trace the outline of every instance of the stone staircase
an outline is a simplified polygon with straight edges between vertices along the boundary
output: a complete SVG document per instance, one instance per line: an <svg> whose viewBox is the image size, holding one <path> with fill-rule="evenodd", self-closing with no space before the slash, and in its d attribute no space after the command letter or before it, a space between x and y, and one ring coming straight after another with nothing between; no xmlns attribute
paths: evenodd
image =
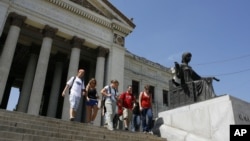
<svg viewBox="0 0 250 141"><path fill-rule="evenodd" d="M146 134L137 132L137 133L123 131L121 130L110 131L103 127L96 126L83 123L66 121L54 118L47 117L41 116L37 116L31 115L24 113L12 111L7 111L0 108L0 141L166 141L166 139L161 138L154 135Z"/></svg>

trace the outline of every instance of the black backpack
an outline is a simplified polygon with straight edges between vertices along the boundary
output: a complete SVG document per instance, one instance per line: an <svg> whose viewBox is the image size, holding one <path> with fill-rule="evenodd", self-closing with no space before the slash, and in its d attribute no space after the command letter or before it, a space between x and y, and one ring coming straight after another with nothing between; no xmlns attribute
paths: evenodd
<svg viewBox="0 0 250 141"><path fill-rule="evenodd" d="M69 88L69 94L70 96L70 92L76 78L76 76L74 76L73 81L70 87Z"/></svg>

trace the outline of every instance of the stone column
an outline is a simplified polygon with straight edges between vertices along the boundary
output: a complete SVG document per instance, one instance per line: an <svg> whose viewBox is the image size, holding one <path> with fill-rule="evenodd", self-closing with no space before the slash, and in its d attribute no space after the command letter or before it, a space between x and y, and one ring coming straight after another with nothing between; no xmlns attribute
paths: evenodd
<svg viewBox="0 0 250 141"><path fill-rule="evenodd" d="M29 114L38 115L39 113L41 103L43 92L46 75L51 50L53 39L57 30L56 28L53 28L47 25L46 25L43 31L44 36L40 52L36 69L35 77L34 79L29 102L28 111Z"/></svg>
<svg viewBox="0 0 250 141"><path fill-rule="evenodd" d="M25 73L23 85L22 87L20 96L18 102L17 111L24 112L26 113L27 111L28 106L29 102L30 94L32 86L35 73L37 61L38 59L38 55L34 53L30 54L30 57L27 68Z"/></svg>
<svg viewBox="0 0 250 141"><path fill-rule="evenodd" d="M60 89L61 80L63 71L63 67L62 56L59 56L57 55L55 66L54 76L53 79L52 86L50 94L49 103L48 105L47 116L52 117L56 117L56 113L58 100L58 96L61 94Z"/></svg>
<svg viewBox="0 0 250 141"><path fill-rule="evenodd" d="M1 38L4 27L5 23L6 23L7 17L9 11L9 7L11 6L9 3L9 1L4 0L6 1L1 0L0 7L0 36Z"/></svg>
<svg viewBox="0 0 250 141"><path fill-rule="evenodd" d="M7 81L9 75L10 69L12 62L14 56L15 50L19 36L21 28L26 17L19 15L15 13L10 13L11 26L10 27L9 32L4 45L1 56L0 61L0 105L1 103Z"/></svg>
<svg viewBox="0 0 250 141"><path fill-rule="evenodd" d="M105 58L106 56L109 52L109 50L105 48L102 47L98 47L98 54L96 66L96 70L95 77L97 81L97 89L99 96L99 97L101 101L102 96L100 93L101 90L104 86L104 82L105 84L104 80L105 64ZM98 112L96 119L94 122L94 124L100 126L101 124L101 108ZM102 106L100 104L101 102L100 100L98 106L98 107Z"/></svg>
<svg viewBox="0 0 250 141"><path fill-rule="evenodd" d="M76 76L76 75L78 71L80 57L80 53L81 49L80 49L85 40L83 39L81 39L77 37L73 37L72 42L72 46L74 47L72 47L70 59L67 78L68 81L70 77L75 76ZM69 96L70 95L66 94L64 98L64 101L62 113L62 117L61 117L62 119L67 120L69 119L69 111L70 107L69 102ZM65 92L67 93L69 92ZM66 86L66 83L65 84Z"/></svg>
<svg viewBox="0 0 250 141"><path fill-rule="evenodd" d="M11 90L13 83L14 82L16 78L14 77L9 77L5 88L4 94L2 100L2 102L0 106L0 109L6 109L8 104L9 99ZM15 95L18 97L18 94Z"/></svg>

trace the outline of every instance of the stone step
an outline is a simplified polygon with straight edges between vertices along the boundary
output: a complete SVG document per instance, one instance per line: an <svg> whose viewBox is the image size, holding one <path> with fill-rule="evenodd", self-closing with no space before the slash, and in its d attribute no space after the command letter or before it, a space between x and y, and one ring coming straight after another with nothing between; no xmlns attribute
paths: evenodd
<svg viewBox="0 0 250 141"><path fill-rule="evenodd" d="M61 128L69 130L74 129L75 131L75 128L79 130L89 130L92 128L97 129L97 126L89 125L85 123L73 122L66 121L53 118L45 117L41 116L37 116L29 115L18 112L8 112L6 113L1 115L0 118L1 119L7 121L7 120L14 121L18 123L28 123L32 125L42 125L48 127L46 128L58 127L56 128ZM100 132L104 130L102 129L101 129ZM18 116L15 115L19 114L18 115ZM99 125L98 127L100 128Z"/></svg>
<svg viewBox="0 0 250 141"><path fill-rule="evenodd" d="M0 141L82 141L86 140L97 141L101 141L100 139L88 138L84 138L80 140L72 139L68 139L60 138L45 136L29 134L26 134L14 132L1 131L0 134ZM110 141L112 140L108 140L106 141Z"/></svg>
<svg viewBox="0 0 250 141"><path fill-rule="evenodd" d="M122 131L122 130L109 131L103 127L96 126L85 124L87 123L73 122L67 121L48 117L40 116L29 115L24 113L18 112L7 111L0 109L0 134L7 133L8 139L12 140L11 135L8 134L14 134L13 138L14 137L19 137L23 138L23 135L30 136L26 138L37 138L41 137L41 139L50 138L58 140L62 139L67 140L72 140L72 138L79 140L97 140L95 141L104 140L111 140L109 141L118 140L123 141L127 140L136 141L144 140L145 141L149 140L160 141L167 140L156 136L141 133L137 132L135 133ZM1 141L7 138L4 136L0 136Z"/></svg>
<svg viewBox="0 0 250 141"><path fill-rule="evenodd" d="M113 131L106 130L102 127L97 127L92 125L84 124L84 126L78 127L77 129L77 126L81 126L78 124L83 124L83 123L68 122L72 124L65 126L63 124L61 125L57 125L59 124L53 125L54 124L49 125L39 124L37 120L32 122L30 122L27 118L20 121L20 118L14 117L13 116L6 119L6 118L1 120L2 116L0 116L0 125L4 125L9 126L23 128L37 130L42 130L54 132L60 132L70 134L86 134L90 135L94 134L93 136L97 136L95 134L97 132L99 136L99 134L108 134L111 132L116 132L118 133L114 134L114 138L118 136L118 137L122 138L127 138L129 137L135 139L139 138L140 139L144 138L147 139L152 137L152 135L149 135L149 138L147 135L140 133L136 133L122 132L121 130ZM93 130L96 132L92 133L92 131ZM112 136L113 136L113 134L109 135Z"/></svg>
<svg viewBox="0 0 250 141"><path fill-rule="evenodd" d="M111 133L106 134L102 134L97 132L94 130L92 130L88 132L80 132L82 131L72 133L68 133L58 132L46 130L42 130L27 128L14 126L10 126L0 125L0 132L4 132L4 131L26 134L36 135L50 137L65 139L69 139L80 140L88 138L92 140L116 140L123 140L138 141L146 138L147 135L145 135L145 137L136 137L136 135L134 136L126 136L126 134L122 135L115 131L108 131ZM151 139L155 139L153 138L151 137ZM127 134L129 134L128 132Z"/></svg>

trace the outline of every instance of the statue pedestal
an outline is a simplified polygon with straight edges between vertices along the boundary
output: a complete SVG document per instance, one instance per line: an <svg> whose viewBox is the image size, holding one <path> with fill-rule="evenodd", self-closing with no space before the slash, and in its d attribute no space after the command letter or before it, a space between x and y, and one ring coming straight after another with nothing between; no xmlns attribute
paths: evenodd
<svg viewBox="0 0 250 141"><path fill-rule="evenodd" d="M168 140L181 141L229 141L230 135L230 125L237 124L250 124L250 103L241 100L233 97L229 95L225 95L214 98L200 102L166 111L162 112L158 114L159 119L156 121L156 125L158 120L162 121L161 125L158 125L159 127L160 136Z"/></svg>

